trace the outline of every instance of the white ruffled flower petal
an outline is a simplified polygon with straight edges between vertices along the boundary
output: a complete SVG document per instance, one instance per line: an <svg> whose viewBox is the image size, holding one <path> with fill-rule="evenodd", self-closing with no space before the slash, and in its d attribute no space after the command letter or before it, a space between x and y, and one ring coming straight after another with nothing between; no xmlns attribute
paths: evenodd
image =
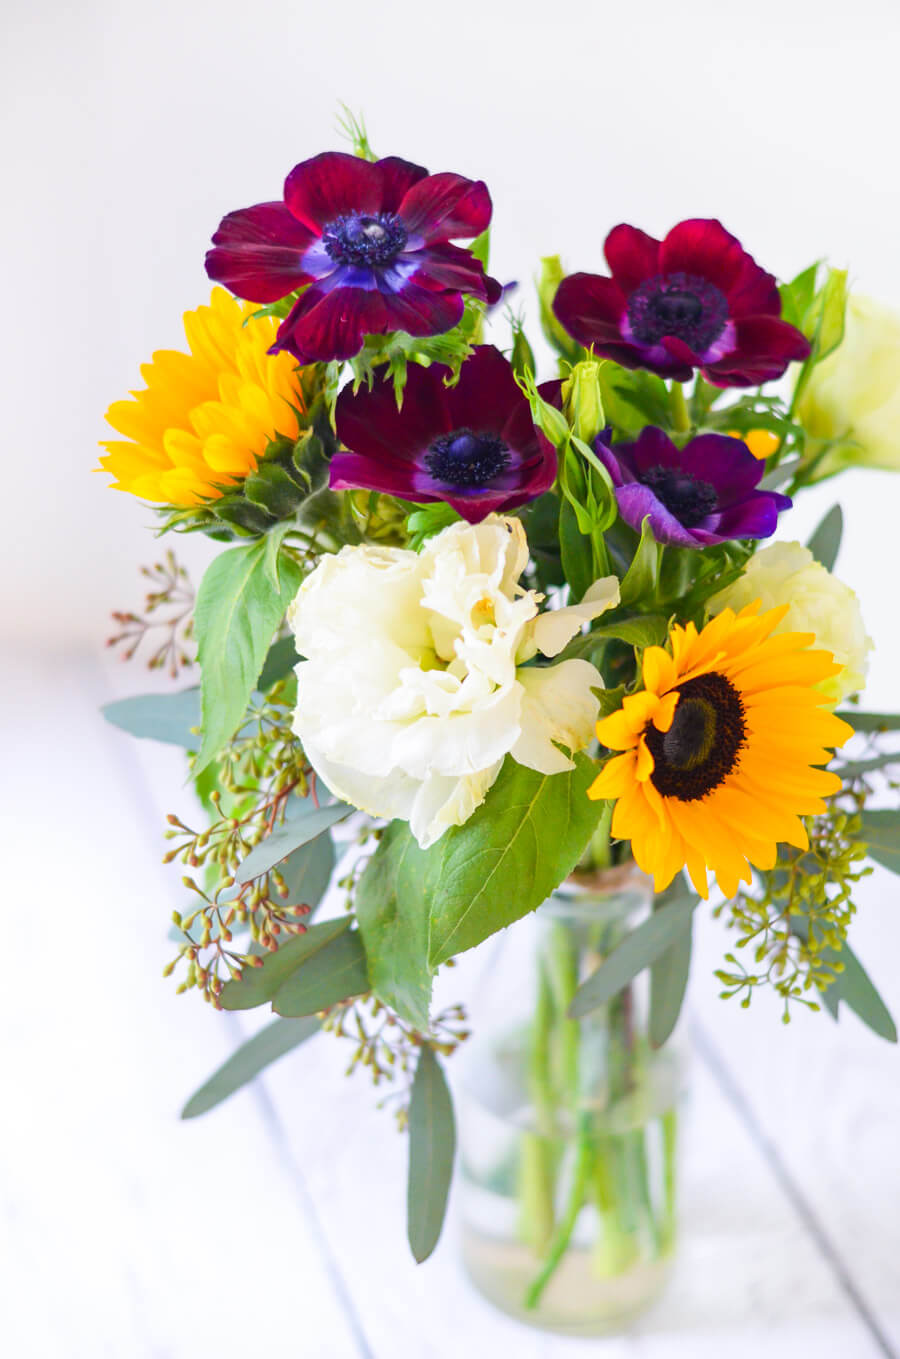
<svg viewBox="0 0 900 1359"><path fill-rule="evenodd" d="M600 704L592 689L603 688L603 680L596 668L586 661L573 658L550 667L532 667L519 671L519 681L524 690L520 737L510 752L518 762L545 774L553 774L573 769L573 763L558 747L558 742L574 754L587 746L593 737Z"/></svg>
<svg viewBox="0 0 900 1359"><path fill-rule="evenodd" d="M419 844L427 848L450 826L462 824L482 802L508 754L548 773L571 768L552 740L580 749L589 741L598 703L584 695L601 677L584 662L569 662L546 671L517 670L517 657L539 624L540 595L517 584L528 559L527 542L520 521L491 516L478 525L455 524L430 540L420 553L361 544L324 559L305 581L289 613L301 655L295 728L313 767L335 794L375 816L407 819ZM541 644L562 646L582 624L616 602L609 582L597 582L581 605L544 618L567 617L541 633Z"/></svg>
<svg viewBox="0 0 900 1359"><path fill-rule="evenodd" d="M615 575L598 579L589 587L580 603L541 614L532 625L529 635L529 648L525 654L520 653L520 659L528 659L538 651L549 658L558 655L583 626L618 604L620 599L619 582Z"/></svg>

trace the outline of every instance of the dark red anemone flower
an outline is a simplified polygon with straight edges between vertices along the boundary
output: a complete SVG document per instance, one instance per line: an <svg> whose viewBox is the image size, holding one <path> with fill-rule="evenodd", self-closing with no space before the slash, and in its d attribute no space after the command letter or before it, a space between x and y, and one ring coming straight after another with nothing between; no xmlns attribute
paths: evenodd
<svg viewBox="0 0 900 1359"><path fill-rule="evenodd" d="M580 343L628 368L644 368L679 381L688 381L694 369L701 369L705 379L718 386L751 387L781 376L790 361L806 359L811 349L801 332L780 318L781 302L774 277L762 270L736 239L716 219L692 219L677 224L661 242L632 226L620 224L609 233L604 248L612 278L579 272L562 280L552 307L562 326Z"/></svg>
<svg viewBox="0 0 900 1359"><path fill-rule="evenodd" d="M440 365L410 365L401 410L397 408L393 382L388 378L377 379L371 390L345 387L336 404L337 435L350 451L335 454L330 467L330 486L336 490L360 488L387 493L418 503L445 501L470 523L478 523L490 513L512 510L550 489L556 477L557 461L554 448L533 423L529 403L517 384L510 364L494 346L478 346L463 365L456 386L444 385L450 370ZM540 390L545 400L559 402L559 382L543 384Z"/></svg>
<svg viewBox="0 0 900 1359"><path fill-rule="evenodd" d="M451 173L430 174L422 167L393 156L371 163L347 153L325 152L296 166L285 180L284 201L264 203L230 213L221 222L206 258L207 274L243 298L262 303L273 303L299 287L305 289L281 326L273 350L286 349L302 363L349 358L359 352L366 336L397 330L419 337L449 331L463 317L464 293L494 303L502 291L470 251L448 243L453 239L477 237L490 223L492 207L486 184Z"/></svg>

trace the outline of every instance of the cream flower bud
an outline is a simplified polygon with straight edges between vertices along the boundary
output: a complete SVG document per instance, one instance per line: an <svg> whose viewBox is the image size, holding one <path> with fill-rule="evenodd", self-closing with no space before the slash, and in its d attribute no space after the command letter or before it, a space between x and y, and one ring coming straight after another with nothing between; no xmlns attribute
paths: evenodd
<svg viewBox="0 0 900 1359"><path fill-rule="evenodd" d="M864 687L868 664L868 653L874 645L865 630L858 599L854 591L817 562L809 549L797 542L778 542L758 551L750 560L739 578L710 601L710 612L716 614L728 606L736 611L755 600L760 600L763 611L787 604L788 611L775 630L775 634L793 632L815 634L815 646L828 650L844 668L839 674L820 683L833 706Z"/></svg>
<svg viewBox="0 0 900 1359"><path fill-rule="evenodd" d="M844 440L848 441L825 454L815 473L818 478L847 466L864 465L900 471L900 315L863 296L851 296L847 306L844 336L840 345L814 369L798 403L797 416L814 441Z"/></svg>
<svg viewBox="0 0 900 1359"><path fill-rule="evenodd" d="M554 774L574 767L559 745L574 753L591 741L599 705L592 690L603 686L598 670L586 661L571 658L551 666L522 666L528 658L557 655L584 623L619 602L616 578L595 582L579 606L541 614L542 596L517 584L528 560L528 545L520 521L492 515L477 525L455 523L429 540L421 552L370 545L349 546L323 559L304 582L289 612L299 654L307 658L298 665L298 704L293 725L314 768L335 794L378 817L406 819L421 847L429 848L449 826L463 824L484 799L507 755L545 774Z"/></svg>

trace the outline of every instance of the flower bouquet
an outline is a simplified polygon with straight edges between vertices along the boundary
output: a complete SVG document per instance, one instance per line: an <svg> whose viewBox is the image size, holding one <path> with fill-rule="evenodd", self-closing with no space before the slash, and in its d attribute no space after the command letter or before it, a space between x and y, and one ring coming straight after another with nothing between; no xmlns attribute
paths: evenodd
<svg viewBox="0 0 900 1359"><path fill-rule="evenodd" d="M117 613L128 656L161 621L152 667L197 667L193 685L108 705L107 718L136 735L183 745L197 797L196 825L171 815L167 861L181 864L190 901L174 918L178 950L166 971L220 1010L270 1007L276 1016L187 1102L185 1117L203 1113L275 1060L323 1030L348 1040L352 1061L393 1086L399 1124L409 1132L408 1230L415 1259L427 1258L441 1233L457 1133L444 1063L469 1036L465 1008L432 1006L432 980L460 955L536 912L541 926L533 957L492 964L486 988L495 1014L459 1057L465 1255L472 1277L501 1306L546 1325L589 1330L616 1322L654 1295L674 1246L680 1069L671 1039L684 995L699 902L726 918L736 941L716 976L744 1006L766 986L784 1010L851 1007L880 1036L896 1041L893 1021L847 941L857 883L874 859L900 872L900 812L889 804L897 717L858 709L870 644L854 593L832 575L842 517L836 505L808 542L765 543L802 489L857 464L898 465L888 391L872 366L893 324L847 293L845 273L815 264L781 287L716 219L680 221L661 241L631 225L614 226L588 272L565 274L557 256L540 262L538 314L556 368L542 381L513 288L488 273L491 200L485 183L372 153L362 127L350 122L353 152L323 152L290 170L282 198L229 212L215 231L206 261L213 296L185 315L186 351L160 351L142 371L146 387L111 407L104 465L117 486L154 506L160 534L200 532L222 544L195 593L173 554L152 570L147 614Z"/></svg>

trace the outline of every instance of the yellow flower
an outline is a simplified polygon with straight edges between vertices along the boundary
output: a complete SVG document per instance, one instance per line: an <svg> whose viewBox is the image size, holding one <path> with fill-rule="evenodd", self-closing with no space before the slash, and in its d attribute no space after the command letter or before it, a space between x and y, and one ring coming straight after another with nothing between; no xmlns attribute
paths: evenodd
<svg viewBox="0 0 900 1359"><path fill-rule="evenodd" d="M816 645L829 651L841 669L818 686L832 708L865 686L869 652L874 644L866 633L859 602L855 592L815 560L811 550L797 542L777 542L757 551L746 564L741 575L709 601L708 612L714 615L726 607L736 610L756 600L763 609L787 607L775 631L776 635L789 632L813 633Z"/></svg>
<svg viewBox="0 0 900 1359"><path fill-rule="evenodd" d="M730 436L741 439L756 458L761 461L766 460L777 448L780 442L779 437L771 431L764 429L755 429L742 434L737 431L728 431Z"/></svg>
<svg viewBox="0 0 900 1359"><path fill-rule="evenodd" d="M593 799L616 799L611 831L616 838L630 839L635 860L662 891L685 865L699 894L708 897L707 867L713 871L726 898L735 896L740 881L751 883L750 863L763 870L774 867L778 841L808 849L808 837L800 817L825 811L824 798L841 788L839 776L813 766L829 762L830 748L843 744L852 734L851 726L820 707L827 699L815 686L839 669L828 652L808 649L815 637L801 632L771 636L785 609L760 612L758 600L736 613L727 608L698 633L694 625L675 626L670 633L671 653L658 646L645 649L642 663L644 690L624 699L622 708L597 723L597 735L602 745L624 752L608 762L588 792Z"/></svg>
<svg viewBox="0 0 900 1359"><path fill-rule="evenodd" d="M242 303L220 288L213 288L210 304L185 313L184 324L189 352L166 350L154 353L152 361L140 369L147 387L112 405L105 419L127 439L102 442L107 454L99 461L116 479L113 487L159 503L187 506L221 496L223 490L254 471L270 440L278 434L295 440L300 432L296 411L304 409L296 361L285 352L270 356L267 351L275 338L278 323L268 316L243 324L255 309L254 303Z"/></svg>

